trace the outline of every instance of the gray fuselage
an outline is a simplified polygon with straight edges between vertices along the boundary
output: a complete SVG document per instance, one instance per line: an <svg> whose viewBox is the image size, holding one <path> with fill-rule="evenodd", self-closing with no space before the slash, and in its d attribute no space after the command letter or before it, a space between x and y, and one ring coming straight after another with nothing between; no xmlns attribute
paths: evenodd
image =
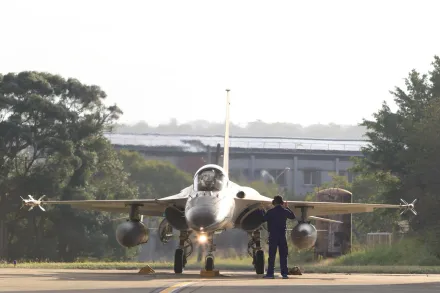
<svg viewBox="0 0 440 293"><path fill-rule="evenodd" d="M224 229L232 224L235 208L235 203L234 199L231 195L230 190L226 189L227 190L215 191L194 191L188 198L185 208L185 218L190 229L191 229L197 232L202 232L209 233Z"/></svg>

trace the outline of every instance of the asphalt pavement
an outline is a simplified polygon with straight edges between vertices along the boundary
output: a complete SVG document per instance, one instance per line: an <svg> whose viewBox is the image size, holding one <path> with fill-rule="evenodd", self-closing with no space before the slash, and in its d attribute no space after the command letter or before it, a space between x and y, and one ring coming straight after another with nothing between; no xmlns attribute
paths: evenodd
<svg viewBox="0 0 440 293"><path fill-rule="evenodd" d="M368 292L381 293L397 292L401 293L426 292L440 292L440 275L388 275L344 274L305 274L301 276L291 276L289 280L284 280L279 277L273 280L267 280L249 272L221 272L221 276L212 278L201 278L199 271L188 271L179 276L169 271L158 271L154 274L148 275L140 275L137 271L105 270L52 270L12 268L10 269L0 269L0 292L10 292L91 293L123 293L127 292L140 293L178 293L202 292L217 293L233 292L248 293L277 291L277 293L290 292L297 290L302 293L335 292L351 292L364 293Z"/></svg>

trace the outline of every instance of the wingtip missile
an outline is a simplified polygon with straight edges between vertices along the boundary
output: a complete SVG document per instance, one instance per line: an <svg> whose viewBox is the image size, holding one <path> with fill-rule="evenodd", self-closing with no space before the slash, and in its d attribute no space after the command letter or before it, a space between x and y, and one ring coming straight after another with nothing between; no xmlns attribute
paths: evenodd
<svg viewBox="0 0 440 293"><path fill-rule="evenodd" d="M41 196L38 200L36 200L31 196L33 195L28 195L28 198L30 199L24 199L24 198L20 196L21 200L22 199L23 204L22 208L23 206L27 206L31 207L27 210L29 211L33 210L33 208L37 206L43 211L47 211L41 206L42 200L46 195Z"/></svg>
<svg viewBox="0 0 440 293"><path fill-rule="evenodd" d="M417 213L415 209L415 205L418 200L419 199L414 199L413 202L409 203L404 200L405 199L400 199L401 203L400 205L402 209L403 208L405 209L399 214L401 215L405 214L407 211L411 211L414 215L417 215Z"/></svg>

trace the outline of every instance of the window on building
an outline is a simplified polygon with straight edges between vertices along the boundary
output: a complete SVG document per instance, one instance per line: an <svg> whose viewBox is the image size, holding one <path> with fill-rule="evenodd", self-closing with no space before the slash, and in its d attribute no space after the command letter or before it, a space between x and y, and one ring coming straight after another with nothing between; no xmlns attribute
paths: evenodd
<svg viewBox="0 0 440 293"><path fill-rule="evenodd" d="M339 176L343 176L347 177L347 181L351 184L356 176L356 174L355 173L344 170L340 170L339 172Z"/></svg>
<svg viewBox="0 0 440 293"><path fill-rule="evenodd" d="M309 185L318 185L322 182L320 182L321 172L317 170L305 170L303 171L304 175L304 184Z"/></svg>

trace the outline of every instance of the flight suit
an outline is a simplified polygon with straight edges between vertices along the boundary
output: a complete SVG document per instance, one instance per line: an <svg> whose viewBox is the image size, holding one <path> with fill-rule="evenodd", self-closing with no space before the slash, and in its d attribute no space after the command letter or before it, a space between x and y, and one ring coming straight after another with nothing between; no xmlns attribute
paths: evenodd
<svg viewBox="0 0 440 293"><path fill-rule="evenodd" d="M288 208L286 208L281 205L276 205L275 207L269 210L265 213L263 218L263 222L267 222L268 226L269 238L269 248L268 267L266 276L274 276L274 266L276 253L279 248L281 276L287 276L288 272L287 262L288 250L286 235L286 223L287 219L295 219L294 213Z"/></svg>

